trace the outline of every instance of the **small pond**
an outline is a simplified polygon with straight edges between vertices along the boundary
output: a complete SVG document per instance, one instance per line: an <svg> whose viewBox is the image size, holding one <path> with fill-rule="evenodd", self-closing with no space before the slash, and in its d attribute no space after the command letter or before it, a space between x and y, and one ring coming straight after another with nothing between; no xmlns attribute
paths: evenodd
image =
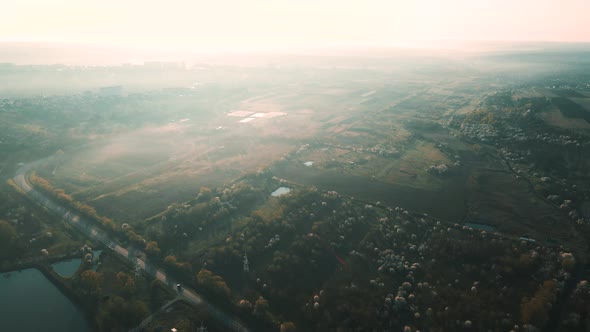
<svg viewBox="0 0 590 332"><path fill-rule="evenodd" d="M79 267L81 262L81 258L76 258L67 260L56 263L52 265L53 270L57 273L63 278L67 278L72 277ZM93 268L96 269L96 262L102 250L97 250L93 252L94 261L95 263Z"/></svg>
<svg viewBox="0 0 590 332"><path fill-rule="evenodd" d="M465 223L464 225L471 228L481 230L488 232L496 232L496 228L492 226L483 224L471 223Z"/></svg>
<svg viewBox="0 0 590 332"><path fill-rule="evenodd" d="M290 188L284 187L279 187L279 188L272 192L271 195L272 196L276 197L281 196L290 192L291 190Z"/></svg>

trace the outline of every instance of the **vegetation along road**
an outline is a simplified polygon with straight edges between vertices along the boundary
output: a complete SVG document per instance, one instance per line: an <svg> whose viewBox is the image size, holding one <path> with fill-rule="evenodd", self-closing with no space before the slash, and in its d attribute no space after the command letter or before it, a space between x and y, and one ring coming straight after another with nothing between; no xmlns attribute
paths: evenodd
<svg viewBox="0 0 590 332"><path fill-rule="evenodd" d="M27 180L26 173L48 159L45 159L24 165L18 169L13 179L17 186L30 198L58 215L66 222L74 226L75 228L88 237L100 242L128 260L135 265L139 265L147 274L161 281L176 291L176 286L177 282L170 277L161 269L150 263L147 259L143 260L137 256L145 257L138 250L131 248L125 248L114 242L107 233L92 225L90 221L83 218L72 211L54 202L38 191L33 188ZM193 290L183 288L180 295L191 303L202 305L206 305L208 313L211 317L227 328L233 331L245 332L249 331L238 319L224 312L205 300Z"/></svg>

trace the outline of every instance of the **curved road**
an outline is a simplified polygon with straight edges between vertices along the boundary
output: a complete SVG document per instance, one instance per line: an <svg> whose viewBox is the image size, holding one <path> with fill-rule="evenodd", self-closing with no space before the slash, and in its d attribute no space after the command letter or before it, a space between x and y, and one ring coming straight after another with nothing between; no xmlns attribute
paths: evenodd
<svg viewBox="0 0 590 332"><path fill-rule="evenodd" d="M34 167L50 159L50 157L27 164L18 169L13 179L16 184L25 194L38 203L55 213L86 236L100 242L128 260L135 265L139 265L149 275L160 280L175 291L177 282L170 277L162 270L158 268L147 260L143 260L137 257L143 253L132 248L128 249L123 247L112 241L107 233L96 227L88 220L51 200L31 186L26 179L26 173ZM222 311L198 295L195 291L188 289L182 289L180 296L191 303L197 304L206 305L209 315L224 326L232 331L245 332L250 332L237 318Z"/></svg>

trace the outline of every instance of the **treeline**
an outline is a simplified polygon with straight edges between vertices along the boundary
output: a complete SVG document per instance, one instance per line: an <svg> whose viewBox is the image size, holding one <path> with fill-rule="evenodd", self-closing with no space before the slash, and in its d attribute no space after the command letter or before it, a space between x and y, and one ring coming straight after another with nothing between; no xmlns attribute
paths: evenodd
<svg viewBox="0 0 590 332"><path fill-rule="evenodd" d="M102 216L97 213L96 209L89 205L76 200L62 189L53 187L51 183L42 177L33 172L28 178L34 186L55 199L61 204L79 213L84 217L99 225L104 230L113 235L119 235L137 247L144 248L147 243L143 237L136 233L130 225L123 223L120 228L111 218ZM151 253L159 253L159 249L155 243L146 248Z"/></svg>
<svg viewBox="0 0 590 332"><path fill-rule="evenodd" d="M17 240L18 236L16 228L8 222L0 219L0 262L4 261L3 260L11 258L18 254L19 250L21 249L19 244Z"/></svg>
<svg viewBox="0 0 590 332"><path fill-rule="evenodd" d="M98 215L96 210L92 207L84 203L77 201L70 195L66 193L63 189L55 188L53 186L50 182L33 172L30 176L29 179L34 186L40 189L54 198L60 203L75 210L91 220L101 223L105 228L114 231L116 227L112 219L104 217Z"/></svg>

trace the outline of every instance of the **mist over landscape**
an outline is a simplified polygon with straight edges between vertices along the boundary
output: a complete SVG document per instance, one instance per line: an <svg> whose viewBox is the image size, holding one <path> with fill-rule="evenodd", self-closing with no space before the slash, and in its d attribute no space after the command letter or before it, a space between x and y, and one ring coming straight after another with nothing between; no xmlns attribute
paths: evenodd
<svg viewBox="0 0 590 332"><path fill-rule="evenodd" d="M0 22L0 330L43 331L590 331L590 25L580 18L590 9L585 1L567 0L565 6L549 0L522 3L452 0L445 2L302 2L244 1L146 3L104 1L101 5L62 0L50 4L29 0L4 6Z"/></svg>

